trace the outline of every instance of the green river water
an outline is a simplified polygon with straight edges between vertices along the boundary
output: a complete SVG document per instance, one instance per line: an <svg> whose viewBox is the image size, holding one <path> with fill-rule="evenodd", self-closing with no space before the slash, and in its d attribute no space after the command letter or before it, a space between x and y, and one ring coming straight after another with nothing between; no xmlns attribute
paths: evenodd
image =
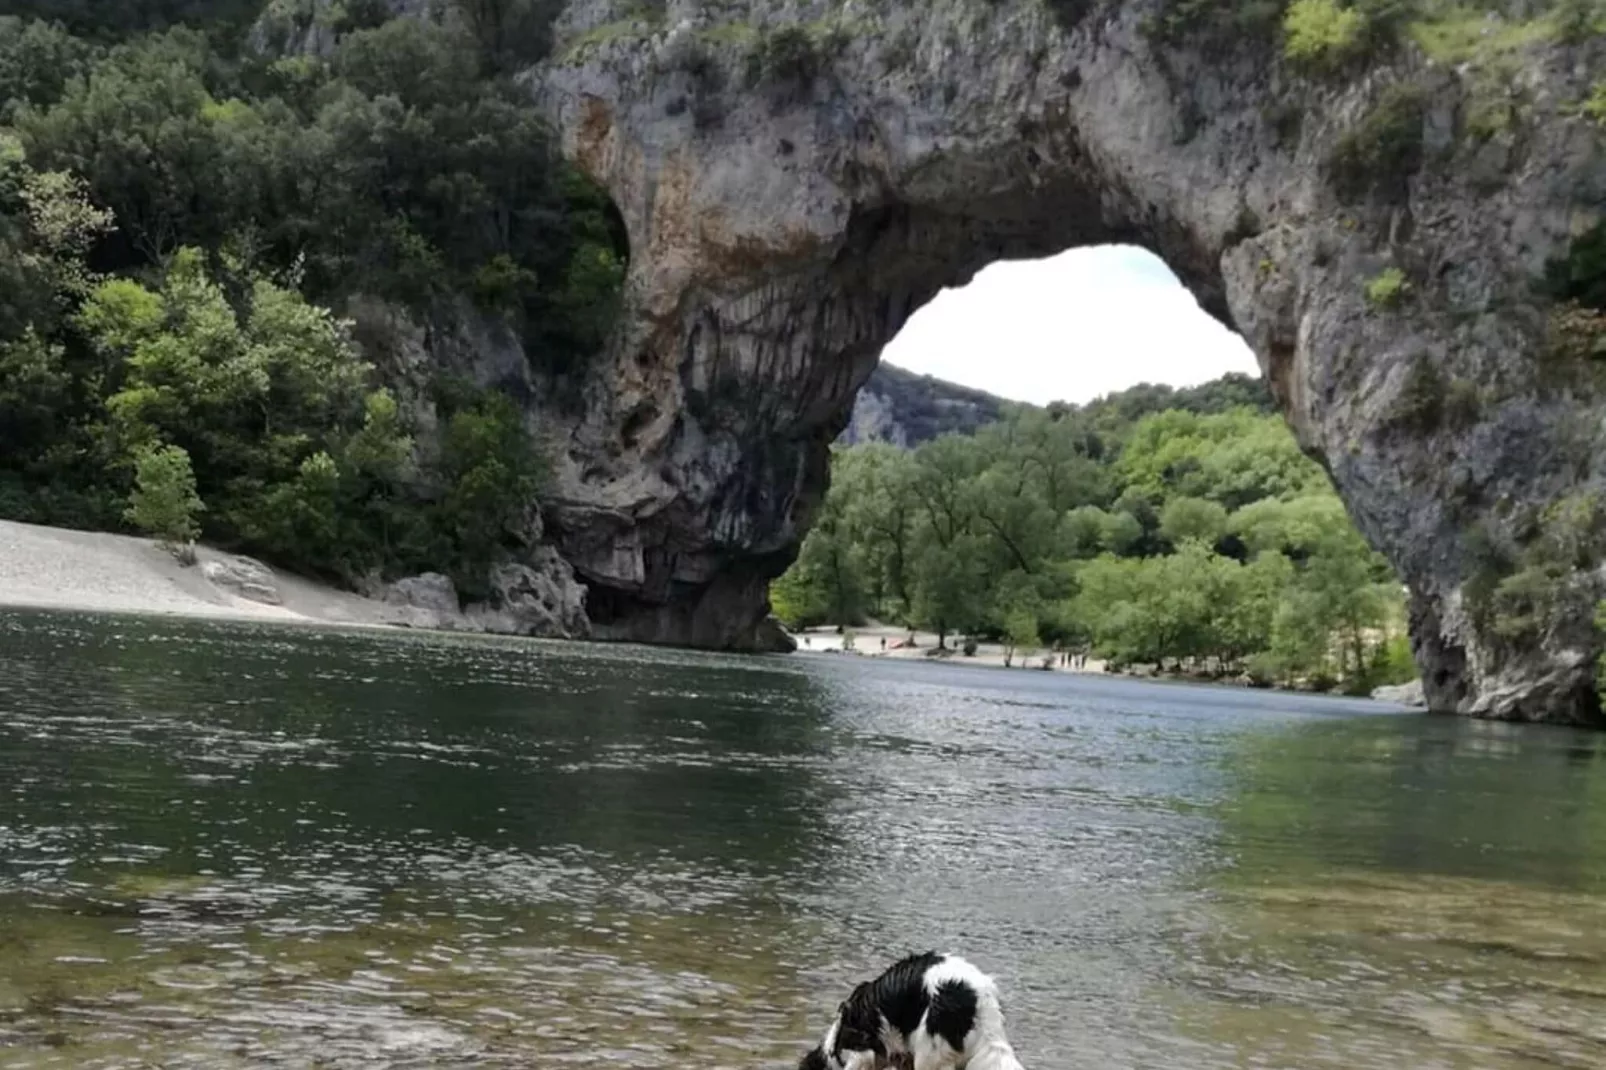
<svg viewBox="0 0 1606 1070"><path fill-rule="evenodd" d="M1030 1070L1398 1069L1606 1067L1606 736L1411 715L1368 702L817 655L762 659L442 636L0 612L0 1067L790 1067L854 981L909 950L958 949L1001 979L1011 1031Z"/></svg>

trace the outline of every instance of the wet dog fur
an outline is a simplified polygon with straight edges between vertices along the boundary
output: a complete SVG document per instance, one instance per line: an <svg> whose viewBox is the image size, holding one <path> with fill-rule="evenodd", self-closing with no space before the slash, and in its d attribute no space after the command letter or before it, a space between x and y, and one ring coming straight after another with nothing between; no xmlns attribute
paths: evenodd
<svg viewBox="0 0 1606 1070"><path fill-rule="evenodd" d="M874 980L859 984L840 1006L822 1042L801 1058L800 1070L1023 1070L1007 1039L994 980L961 957L929 952L900 959Z"/></svg>

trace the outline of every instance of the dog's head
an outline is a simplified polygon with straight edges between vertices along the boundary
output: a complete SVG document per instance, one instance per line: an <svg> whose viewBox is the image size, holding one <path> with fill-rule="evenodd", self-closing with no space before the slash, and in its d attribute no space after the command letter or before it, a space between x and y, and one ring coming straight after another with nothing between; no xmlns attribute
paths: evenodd
<svg viewBox="0 0 1606 1070"><path fill-rule="evenodd" d="M842 1051L837 1055L829 1055L822 1047L816 1047L803 1056L798 1065L798 1070L912 1070L913 1060L908 1054L880 1055L866 1051Z"/></svg>
<svg viewBox="0 0 1606 1070"><path fill-rule="evenodd" d="M867 1052L843 1052L848 1061L839 1061L826 1054L823 1048L817 1047L802 1056L797 1070L851 1070L856 1067L860 1070L913 1070L913 1057L907 1053L903 1053L880 1056Z"/></svg>
<svg viewBox="0 0 1606 1070"><path fill-rule="evenodd" d="M804 1055L798 1065L798 1070L836 1070L821 1047L816 1047Z"/></svg>
<svg viewBox="0 0 1606 1070"><path fill-rule="evenodd" d="M822 1043L802 1057L798 1070L886 1070L891 1063L880 1034L881 1022L879 1011L875 1007L870 982L856 987L847 1000L840 1004L835 1018Z"/></svg>

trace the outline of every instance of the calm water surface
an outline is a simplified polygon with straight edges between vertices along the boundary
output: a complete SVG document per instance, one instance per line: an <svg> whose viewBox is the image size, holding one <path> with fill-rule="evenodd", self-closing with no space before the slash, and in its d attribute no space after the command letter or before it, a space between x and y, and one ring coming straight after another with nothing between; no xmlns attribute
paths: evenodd
<svg viewBox="0 0 1606 1070"><path fill-rule="evenodd" d="M1429 1070L1606 1067L1606 741L1594 736L1397 714L1369 703L830 657L738 659L643 650L0 612L0 1067L785 1067L855 980L909 949L960 948L1002 979L1016 1041L1032 1068Z"/></svg>

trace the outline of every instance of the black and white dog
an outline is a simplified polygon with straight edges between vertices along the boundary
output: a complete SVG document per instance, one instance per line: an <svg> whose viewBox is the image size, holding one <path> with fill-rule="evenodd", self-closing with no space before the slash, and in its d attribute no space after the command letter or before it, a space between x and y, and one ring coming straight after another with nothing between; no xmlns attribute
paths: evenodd
<svg viewBox="0 0 1606 1070"><path fill-rule="evenodd" d="M913 1070L1023 1070L1005 1034L1003 1015L994 980L959 956L930 952L907 957L891 966L875 980L859 984L839 1009L821 1044L802 1057L798 1070L883 1070L895 1061L912 1060Z"/></svg>

